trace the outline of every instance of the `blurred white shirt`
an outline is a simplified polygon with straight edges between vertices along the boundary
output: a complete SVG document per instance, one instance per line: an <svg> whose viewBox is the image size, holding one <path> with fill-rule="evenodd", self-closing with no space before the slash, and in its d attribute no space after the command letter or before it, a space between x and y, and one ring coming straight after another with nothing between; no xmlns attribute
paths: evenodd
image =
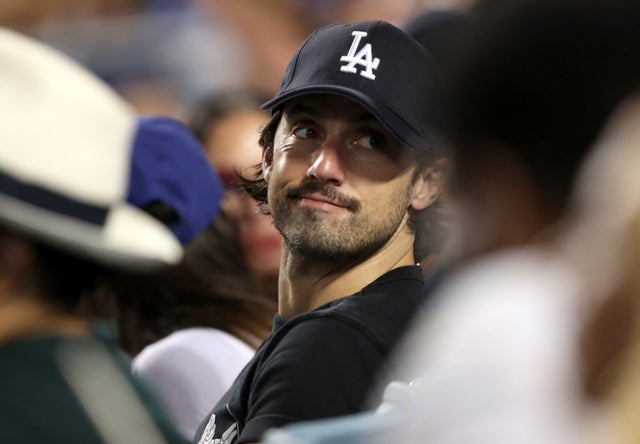
<svg viewBox="0 0 640 444"><path fill-rule="evenodd" d="M417 321L396 357L396 371L402 380L415 380L417 396L409 398L402 408L403 425L392 433L394 442L452 444L472 443L511 444L562 444L583 442L579 437L584 413L580 397L577 339L587 299L578 274L568 263L544 250L530 248L508 251L484 256L450 275L436 291L431 303Z"/></svg>
<svg viewBox="0 0 640 444"><path fill-rule="evenodd" d="M132 361L134 373L150 387L158 400L173 419L178 429L188 440L192 439L200 423L231 385L242 369L255 353L254 349L230 334L213 328L202 327L180 330L146 347Z"/></svg>

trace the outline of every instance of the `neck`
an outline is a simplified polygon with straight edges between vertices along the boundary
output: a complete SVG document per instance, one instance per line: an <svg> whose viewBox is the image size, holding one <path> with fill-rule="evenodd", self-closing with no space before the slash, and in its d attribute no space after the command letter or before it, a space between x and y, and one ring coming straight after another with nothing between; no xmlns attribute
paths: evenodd
<svg viewBox="0 0 640 444"><path fill-rule="evenodd" d="M325 262L317 261L295 254L284 245L279 278L279 301L278 311L281 316L287 319L314 309L331 301L356 293L379 277L391 270L402 266L415 265L413 253L413 246L414 236L404 223L384 246L371 255L360 261L340 262L341 265L336 265L337 261Z"/></svg>
<svg viewBox="0 0 640 444"><path fill-rule="evenodd" d="M23 338L50 335L86 335L89 329L88 322L79 316L73 314L63 313L48 306L29 298L18 298L3 302L0 306L0 344Z"/></svg>

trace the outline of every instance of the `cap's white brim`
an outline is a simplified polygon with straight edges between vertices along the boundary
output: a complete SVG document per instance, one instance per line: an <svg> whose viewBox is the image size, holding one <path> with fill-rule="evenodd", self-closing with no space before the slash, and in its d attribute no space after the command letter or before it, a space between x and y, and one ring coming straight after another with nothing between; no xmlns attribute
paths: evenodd
<svg viewBox="0 0 640 444"><path fill-rule="evenodd" d="M177 263L182 257L182 246L167 227L143 211L126 203L110 207L104 226L96 225L37 207L16 199L0 194L0 221L34 238L95 262L106 265L140 271L157 268Z"/></svg>

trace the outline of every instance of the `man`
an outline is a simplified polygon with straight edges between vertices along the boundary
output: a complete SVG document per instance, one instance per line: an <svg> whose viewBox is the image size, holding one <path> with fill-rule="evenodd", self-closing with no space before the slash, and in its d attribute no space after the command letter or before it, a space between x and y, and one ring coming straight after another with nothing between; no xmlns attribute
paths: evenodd
<svg viewBox="0 0 640 444"><path fill-rule="evenodd" d="M239 443L259 441L267 429L302 420L333 416L360 411L379 370L421 301L422 273L417 263L440 246L427 229L439 227L437 201L444 179L444 159L431 128L440 93L437 69L430 55L414 40L395 26L378 21L327 26L312 34L293 57L285 73L279 93L262 107L273 113L259 140L263 150L262 170L254 180L246 180L246 189L267 208L284 240L279 281L279 307L273 331L233 385L200 426L193 443Z"/></svg>
<svg viewBox="0 0 640 444"><path fill-rule="evenodd" d="M200 150L161 153L148 133L159 134L161 130L140 122L121 99L87 71L63 55L35 41L8 30L0 29L0 111L5 123L0 131L0 394L0 442L16 444L39 442L98 444L120 442L153 443L180 443L184 441L146 393L130 375L130 367L102 328L77 312L82 294L91 289L99 273L116 268L142 273L179 262L183 252L177 238L183 239L210 222L219 209L220 182ZM175 236L163 224L133 205L164 201L176 216L172 226ZM188 180L176 181L176 155L189 172ZM190 205L194 187L212 200ZM128 190L134 202L126 202ZM147 196L153 201L136 201ZM140 139L140 127L147 136Z"/></svg>
<svg viewBox="0 0 640 444"><path fill-rule="evenodd" d="M621 257L632 257L622 245L640 201L637 182L639 97L614 114L617 104L636 91L640 83L640 62L631 55L640 52L639 3L604 0L523 0L516 2L482 2L487 10L475 10L465 17L452 50L457 66L447 64L450 99L449 139L455 152L456 164L450 196L460 218L455 261L432 292L428 303L394 353L392 378L413 383L409 386L392 383L386 389L386 401L375 412L296 424L271 433L262 441L269 444L300 443L429 443L618 443L602 421L603 405L591 405L582 390L578 339L585 312L624 271L636 268L622 266ZM621 317L616 306L606 303L607 322L596 326L590 339L598 338L590 364L604 372L587 374L600 386L615 381L622 358L620 341L634 316L629 306ZM637 396L630 385L619 400L629 408L618 417L636 430ZM605 65L606 75L593 67Z"/></svg>

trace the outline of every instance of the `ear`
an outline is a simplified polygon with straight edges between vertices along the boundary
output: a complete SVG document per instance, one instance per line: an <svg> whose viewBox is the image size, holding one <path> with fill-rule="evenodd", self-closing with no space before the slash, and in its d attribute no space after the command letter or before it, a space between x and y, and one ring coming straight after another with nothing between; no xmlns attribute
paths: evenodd
<svg viewBox="0 0 640 444"><path fill-rule="evenodd" d="M273 160L273 147L271 150L266 148L262 152L262 171L264 179L268 184L272 172Z"/></svg>
<svg viewBox="0 0 640 444"><path fill-rule="evenodd" d="M450 162L444 158L440 158L428 165L423 170L413 184L412 197L410 204L412 209L418 211L427 207L433 203L444 190L450 171Z"/></svg>

